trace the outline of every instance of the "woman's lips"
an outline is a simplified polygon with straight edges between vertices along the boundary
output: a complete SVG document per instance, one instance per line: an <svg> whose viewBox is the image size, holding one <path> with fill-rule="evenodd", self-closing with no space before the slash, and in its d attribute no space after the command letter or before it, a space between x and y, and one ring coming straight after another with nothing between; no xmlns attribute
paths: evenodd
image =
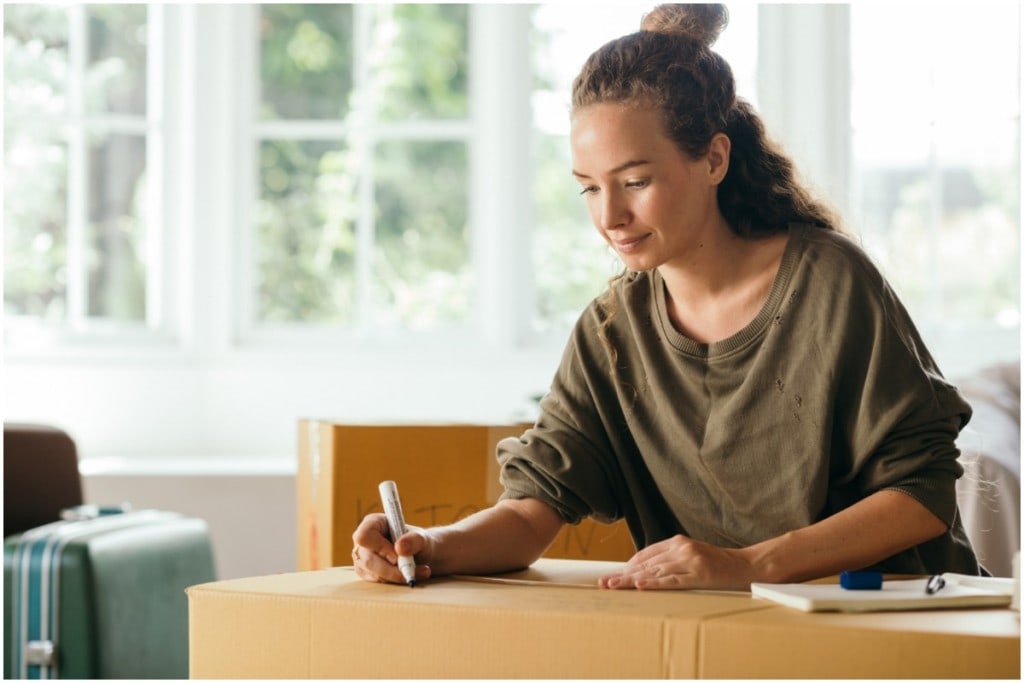
<svg viewBox="0 0 1024 683"><path fill-rule="evenodd" d="M650 233L639 236L619 239L614 239L612 242L617 251L624 253L630 253L640 248L641 243L645 241L650 235Z"/></svg>

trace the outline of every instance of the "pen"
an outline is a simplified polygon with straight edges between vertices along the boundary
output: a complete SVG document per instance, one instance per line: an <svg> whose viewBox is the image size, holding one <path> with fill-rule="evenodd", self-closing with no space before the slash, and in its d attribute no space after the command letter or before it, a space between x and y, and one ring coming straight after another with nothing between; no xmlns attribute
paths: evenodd
<svg viewBox="0 0 1024 683"><path fill-rule="evenodd" d="M929 595L937 593L940 590L947 584L942 575L933 575L928 580L925 587L925 593Z"/></svg>
<svg viewBox="0 0 1024 683"><path fill-rule="evenodd" d="M388 522L392 543L396 542L400 537L406 533L406 527L400 501L395 482L389 480L380 483L379 490L385 514ZM415 586L415 562L413 557L398 555L398 566L407 584L411 587Z"/></svg>

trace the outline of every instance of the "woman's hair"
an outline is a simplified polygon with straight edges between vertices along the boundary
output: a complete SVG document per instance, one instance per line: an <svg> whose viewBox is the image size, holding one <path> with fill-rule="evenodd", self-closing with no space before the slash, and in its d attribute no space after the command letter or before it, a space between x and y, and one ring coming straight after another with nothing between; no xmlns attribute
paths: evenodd
<svg viewBox="0 0 1024 683"><path fill-rule="evenodd" d="M710 48L728 23L728 10L721 4L667 4L658 6L642 18L640 31L608 42L589 57L572 85L572 107L574 111L595 104L613 102L656 107L662 114L666 132L682 152L696 159L706 154L713 136L723 132L731 141L728 173L717 189L719 207L730 228L739 236L754 237L785 231L791 222L808 223L825 229L842 230L834 210L818 200L798 181L793 162L767 136L764 125L751 105L736 96L734 78L729 64Z"/></svg>

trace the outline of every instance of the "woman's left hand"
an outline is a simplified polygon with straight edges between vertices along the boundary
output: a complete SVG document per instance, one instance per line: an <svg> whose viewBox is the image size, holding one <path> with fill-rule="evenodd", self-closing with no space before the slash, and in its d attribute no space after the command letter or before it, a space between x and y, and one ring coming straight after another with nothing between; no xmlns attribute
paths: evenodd
<svg viewBox="0 0 1024 683"><path fill-rule="evenodd" d="M619 589L632 588L642 590L673 589L708 589L749 590L753 574L753 568L743 549L726 549L691 539L680 534L649 546L636 553L619 573L601 577L598 582L601 588Z"/></svg>

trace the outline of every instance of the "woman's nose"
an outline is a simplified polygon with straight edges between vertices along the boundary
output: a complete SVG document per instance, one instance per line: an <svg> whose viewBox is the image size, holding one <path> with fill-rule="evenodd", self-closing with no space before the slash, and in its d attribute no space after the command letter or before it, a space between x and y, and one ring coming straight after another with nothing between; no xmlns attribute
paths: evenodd
<svg viewBox="0 0 1024 683"><path fill-rule="evenodd" d="M610 230L623 225L627 222L628 211L626 206L621 197L616 193L612 191L603 193L601 201L599 221L598 225L603 230Z"/></svg>

